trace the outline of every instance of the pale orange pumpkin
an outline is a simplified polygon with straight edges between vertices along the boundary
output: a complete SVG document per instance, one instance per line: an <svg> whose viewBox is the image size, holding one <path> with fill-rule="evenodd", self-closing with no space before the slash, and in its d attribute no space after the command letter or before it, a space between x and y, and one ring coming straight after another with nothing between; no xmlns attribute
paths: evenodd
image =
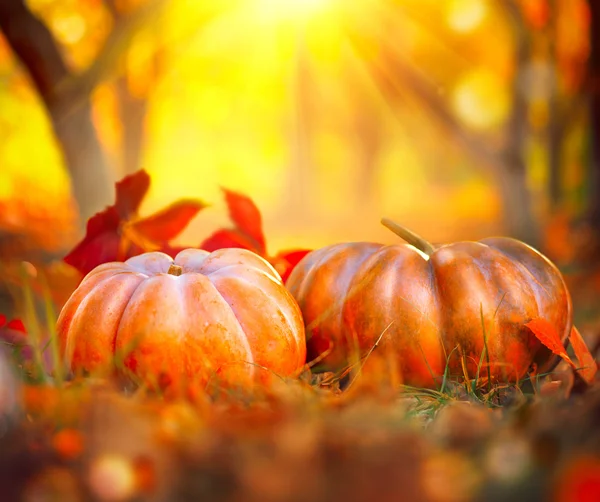
<svg viewBox="0 0 600 502"><path fill-rule="evenodd" d="M133 257L124 262L113 262L100 265L87 275L62 309L56 326L62 354L71 370L78 372L115 371L115 360L120 360L132 375L151 386L162 388L183 384L204 385L216 379L224 385L248 387L258 380L268 379L270 374L292 376L304 365L306 352L303 323L297 303L284 287L278 274L268 262L252 252L241 249L221 249L211 253L196 248L179 252L175 259L161 252L152 252Z"/></svg>

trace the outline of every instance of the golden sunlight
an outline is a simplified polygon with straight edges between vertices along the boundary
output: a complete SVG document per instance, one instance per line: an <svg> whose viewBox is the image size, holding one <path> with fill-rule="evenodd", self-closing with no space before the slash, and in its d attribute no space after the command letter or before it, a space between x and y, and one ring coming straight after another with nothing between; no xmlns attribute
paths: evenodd
<svg viewBox="0 0 600 502"><path fill-rule="evenodd" d="M292 19L302 21L324 10L332 0L256 0L259 13L263 19L274 21Z"/></svg>
<svg viewBox="0 0 600 502"><path fill-rule="evenodd" d="M450 27L456 31L462 33L467 33L477 28L483 21L487 13L487 4L482 0L454 0L446 3L447 10L447 21Z"/></svg>

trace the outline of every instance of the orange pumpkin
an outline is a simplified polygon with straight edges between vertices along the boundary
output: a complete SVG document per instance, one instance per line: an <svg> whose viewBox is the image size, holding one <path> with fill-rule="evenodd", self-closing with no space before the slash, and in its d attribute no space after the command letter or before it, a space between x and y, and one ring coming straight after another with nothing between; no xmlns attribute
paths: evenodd
<svg viewBox="0 0 600 502"><path fill-rule="evenodd" d="M133 257L124 262L113 262L100 265L86 276L62 309L56 326L62 354L73 372L94 372L115 369L114 360L122 360L125 367L137 378L154 387L167 388L174 385L193 383L203 385L215 378L226 386L232 385L246 387L256 381L268 379L270 375L291 376L304 365L306 352L304 330L300 311L295 301L285 288L278 274L268 262L252 252L241 249L221 249L211 253L196 249L187 249L179 253L175 259L161 252L152 252Z"/></svg>
<svg viewBox="0 0 600 502"><path fill-rule="evenodd" d="M407 385L438 386L448 361L450 375L476 377L479 368L481 376L497 381L514 381L523 377L534 361L540 373L549 369L556 363L556 358L524 324L538 316L551 323L565 343L572 327L572 307L570 295L558 269L538 251L520 241L503 237L489 238L476 242L460 242L434 247L418 236L385 218L381 222L411 244L386 245L362 242L331 245L308 254L295 268L286 284L300 305L306 325L308 360L320 359L326 369L337 370L347 365L353 354L363 358L385 360L385 366Z"/></svg>

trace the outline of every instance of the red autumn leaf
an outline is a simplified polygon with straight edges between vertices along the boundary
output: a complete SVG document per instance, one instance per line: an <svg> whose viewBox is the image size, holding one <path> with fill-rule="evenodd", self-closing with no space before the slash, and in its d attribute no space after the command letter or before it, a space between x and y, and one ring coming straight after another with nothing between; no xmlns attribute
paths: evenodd
<svg viewBox="0 0 600 502"><path fill-rule="evenodd" d="M120 181L116 183L116 196L114 205L117 212L121 219L128 219L137 214L142 201L146 194L150 186L150 178L147 172L142 169L124 178Z"/></svg>
<svg viewBox="0 0 600 502"><path fill-rule="evenodd" d="M262 227L262 218L259 210L250 197L244 195L227 189L223 189L231 220L235 224L237 229L246 235L250 239L255 241L254 249L256 249L259 254L264 255L266 251L265 239Z"/></svg>
<svg viewBox="0 0 600 502"><path fill-rule="evenodd" d="M576 328L577 327L573 327L569 337L570 342L579 363L579 368L578 373L588 384L593 382L598 369L597 364L589 350L583 338Z"/></svg>
<svg viewBox="0 0 600 502"><path fill-rule="evenodd" d="M254 241L250 239L243 233L233 229L219 229L201 243L200 248L210 252L224 248L243 248L262 255L259 250L256 249Z"/></svg>
<svg viewBox="0 0 600 502"><path fill-rule="evenodd" d="M292 250L282 251L272 258L269 259L280 275L284 283L286 282L289 276L295 267L311 250L301 249L303 250Z"/></svg>
<svg viewBox="0 0 600 502"><path fill-rule="evenodd" d="M574 368L576 368L574 362L570 359L562 342L554 326L543 318L536 318L525 324L534 334L540 342L548 348L555 354L561 357Z"/></svg>
<svg viewBox="0 0 600 502"><path fill-rule="evenodd" d="M139 207L149 187L150 179L148 175L143 169L116 183L115 191L116 195L115 204L96 214L88 220L84 239L65 257L64 261L78 270L85 275L102 263L124 259L144 251L138 246L133 244L123 249L120 231L122 222L136 215Z"/></svg>
<svg viewBox="0 0 600 502"><path fill-rule="evenodd" d="M23 323L20 319L13 319L7 323L6 326L9 329L23 333L27 333L25 327Z"/></svg>
<svg viewBox="0 0 600 502"><path fill-rule="evenodd" d="M198 211L204 206L198 202L183 201L155 215L136 221L138 209L149 187L150 179L147 173L141 170L125 178L116 184L116 197L115 204L98 213L88 220L85 237L63 260L85 275L102 263L113 261L121 261L146 251L158 249L167 245L166 241L178 234Z"/></svg>
<svg viewBox="0 0 600 502"><path fill-rule="evenodd" d="M227 189L223 189L225 195L230 217L236 228L225 228L218 230L202 242L200 248L211 252L223 248L241 248L249 250L268 260L278 272L285 283L293 269L310 250L291 250L283 251L272 257L267 255L265 238L262 227L262 218L259 210L252 200L247 196Z"/></svg>
<svg viewBox="0 0 600 502"><path fill-rule="evenodd" d="M183 200L177 202L162 210L148 217L132 222L129 226L132 230L141 235L145 238L156 242L169 241L182 232L189 223L197 214L201 210L206 207L202 202L191 200Z"/></svg>
<svg viewBox="0 0 600 502"><path fill-rule="evenodd" d="M120 258L119 251L121 240L119 233L119 229L121 221L120 217L115 207L111 206L90 218L87 224L85 237L71 252L64 257L64 261L78 270L85 275L100 264L109 261L114 261Z"/></svg>
<svg viewBox="0 0 600 502"><path fill-rule="evenodd" d="M22 345L26 340L26 331L23 322L19 319L13 319L7 322L6 316L0 313L0 344L5 343L12 345Z"/></svg>

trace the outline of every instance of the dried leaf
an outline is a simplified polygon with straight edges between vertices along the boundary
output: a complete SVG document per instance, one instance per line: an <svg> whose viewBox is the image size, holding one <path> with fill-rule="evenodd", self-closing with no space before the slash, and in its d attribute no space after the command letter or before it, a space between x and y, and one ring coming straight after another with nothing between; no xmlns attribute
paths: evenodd
<svg viewBox="0 0 600 502"><path fill-rule="evenodd" d="M189 223L206 205L199 201L189 200L183 200L177 202L162 210L148 217L132 222L129 226L133 231L154 242L169 241L181 233Z"/></svg>
<svg viewBox="0 0 600 502"><path fill-rule="evenodd" d="M262 218L259 210L252 200L247 196L227 189L223 189L231 220L239 231L246 235L249 240L254 241L253 246L257 253L263 255L266 253L266 248L265 239L262 227Z"/></svg>
<svg viewBox="0 0 600 502"><path fill-rule="evenodd" d="M559 335L553 325L544 319L540 318L536 318L525 324L534 334L542 344L548 348L555 354L561 357L574 368L577 368L568 355Z"/></svg>
<svg viewBox="0 0 600 502"><path fill-rule="evenodd" d="M570 342L579 363L579 368L577 372L588 384L593 382L598 369L596 361L590 352L583 338L575 326L573 327L569 337Z"/></svg>

